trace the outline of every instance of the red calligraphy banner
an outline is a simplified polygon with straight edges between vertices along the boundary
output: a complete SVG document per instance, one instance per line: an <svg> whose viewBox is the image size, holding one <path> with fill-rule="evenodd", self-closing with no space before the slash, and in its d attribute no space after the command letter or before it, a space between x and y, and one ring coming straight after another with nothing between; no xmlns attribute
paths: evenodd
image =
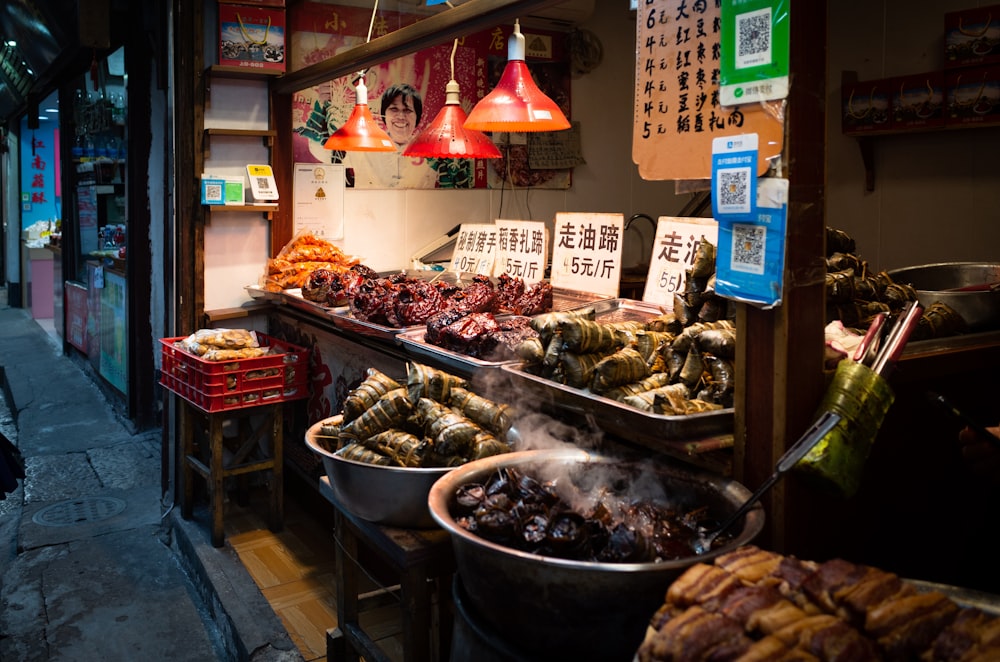
<svg viewBox="0 0 1000 662"><path fill-rule="evenodd" d="M770 102L724 107L719 103L720 9L716 0L640 0L637 14L635 95L634 104L633 157L641 177L647 180L674 180L707 179L711 178L712 142L716 137L757 133L759 146L758 167L760 175L767 171L770 160L780 155L783 144L783 102Z"/></svg>

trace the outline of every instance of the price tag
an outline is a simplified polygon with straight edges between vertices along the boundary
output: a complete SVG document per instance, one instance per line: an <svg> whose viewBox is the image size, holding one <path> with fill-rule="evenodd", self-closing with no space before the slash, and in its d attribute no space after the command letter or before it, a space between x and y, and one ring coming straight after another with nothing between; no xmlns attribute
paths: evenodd
<svg viewBox="0 0 1000 662"><path fill-rule="evenodd" d="M697 246L702 236L711 243L717 245L718 233L718 223L713 219L689 217L659 217L643 298L644 302L657 304L668 310L673 310L673 296L684 289L685 281L685 271L693 266Z"/></svg>
<svg viewBox="0 0 1000 662"><path fill-rule="evenodd" d="M491 224L461 224L450 266L451 271L487 275L491 275L497 251L498 235L498 226Z"/></svg>
<svg viewBox="0 0 1000 662"><path fill-rule="evenodd" d="M624 219L622 214L608 213L581 213L561 212L556 214L551 277L552 286L559 288L597 294L613 298L618 296L619 290L621 266L622 238Z"/></svg>
<svg viewBox="0 0 1000 662"><path fill-rule="evenodd" d="M543 279L548 255L547 234L544 222L534 221L496 220L499 235L497 257L494 269L495 274L505 273L509 276L522 279L526 283L534 283Z"/></svg>

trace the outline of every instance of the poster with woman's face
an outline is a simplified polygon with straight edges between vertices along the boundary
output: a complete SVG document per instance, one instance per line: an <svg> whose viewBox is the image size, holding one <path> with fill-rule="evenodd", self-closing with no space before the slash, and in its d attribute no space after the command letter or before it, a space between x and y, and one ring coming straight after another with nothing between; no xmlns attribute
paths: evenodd
<svg viewBox="0 0 1000 662"><path fill-rule="evenodd" d="M528 171L524 145L500 146L505 158L491 160L412 157L403 154L410 141L434 119L445 102L445 88L453 72L461 90L461 104L466 113L490 90L506 62L509 25L471 35L452 42L419 51L364 70L363 82L367 89L368 107L376 123L387 133L398 149L394 152L336 152L323 148L327 138L346 122L355 106L357 74L296 92L292 100L293 150L296 163L342 163L348 168L348 185L358 188L482 188L503 185L536 185L551 188L564 188L569 186L569 170ZM419 15L378 11L373 24L371 9L306 1L290 7L291 40L289 66L293 72L365 43L371 25L373 39L415 22ZM553 63L544 64L546 85L556 88L550 94L569 116L569 75L565 55L553 47ZM560 40L548 37L554 45Z"/></svg>

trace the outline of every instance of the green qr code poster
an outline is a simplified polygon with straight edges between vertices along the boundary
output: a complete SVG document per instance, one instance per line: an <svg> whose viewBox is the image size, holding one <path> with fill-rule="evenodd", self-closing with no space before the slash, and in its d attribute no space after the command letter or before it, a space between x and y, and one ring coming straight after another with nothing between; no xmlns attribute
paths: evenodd
<svg viewBox="0 0 1000 662"><path fill-rule="evenodd" d="M720 51L720 103L725 106L784 99L788 95L789 49L789 0L723 0L721 8Z"/></svg>

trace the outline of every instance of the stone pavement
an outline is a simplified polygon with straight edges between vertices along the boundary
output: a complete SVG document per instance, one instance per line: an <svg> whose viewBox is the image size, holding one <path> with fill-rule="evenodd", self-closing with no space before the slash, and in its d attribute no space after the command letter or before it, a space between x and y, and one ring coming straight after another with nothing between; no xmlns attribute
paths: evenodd
<svg viewBox="0 0 1000 662"><path fill-rule="evenodd" d="M61 343L31 318L29 310L7 307L5 296L0 303L0 382L7 397L0 397L0 429L19 449L25 461L27 475L21 486L0 503L0 660L173 660L302 660L286 631L230 547L212 548L205 527L183 520L170 502L172 489L161 499L161 430L134 431L128 421L119 420L100 388L77 360L63 354Z"/></svg>

